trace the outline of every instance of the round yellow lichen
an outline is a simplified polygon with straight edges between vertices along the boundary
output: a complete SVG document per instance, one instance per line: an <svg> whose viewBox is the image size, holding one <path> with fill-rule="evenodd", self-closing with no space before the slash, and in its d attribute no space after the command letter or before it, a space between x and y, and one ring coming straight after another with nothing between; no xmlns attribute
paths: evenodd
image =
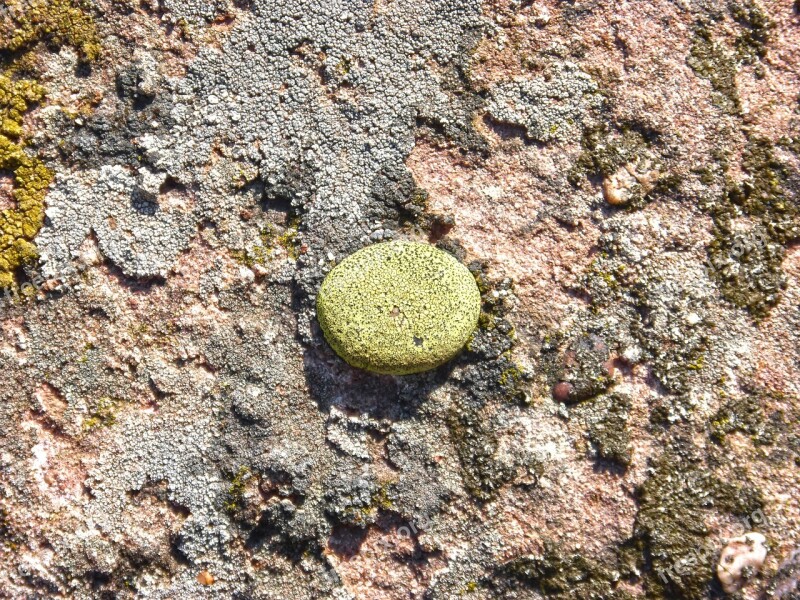
<svg viewBox="0 0 800 600"><path fill-rule="evenodd" d="M380 373L400 375L426 371L445 363L458 353L477 326L481 304L480 293L472 274L452 256L430 245L411 242L394 241L366 247L346 258L327 275L317 296L317 316L326 338L336 353L353 366Z"/></svg>

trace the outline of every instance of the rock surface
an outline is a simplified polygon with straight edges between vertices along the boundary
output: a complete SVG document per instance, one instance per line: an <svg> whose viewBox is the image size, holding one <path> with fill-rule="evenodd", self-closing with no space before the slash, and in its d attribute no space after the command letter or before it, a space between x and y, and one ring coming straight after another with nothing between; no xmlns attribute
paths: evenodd
<svg viewBox="0 0 800 600"><path fill-rule="evenodd" d="M794 0L142 0L0 0L0 598L62 598L604 599L713 599L725 594L715 570L725 541L749 531L764 535L771 545L762 567L734 597L749 599L796 596L800 531L800 93L800 7ZM437 246L469 269L482 297L479 324L467 348L445 365L413 376L380 375L353 368L329 347L315 316L317 294L326 275L352 253L390 239Z"/></svg>

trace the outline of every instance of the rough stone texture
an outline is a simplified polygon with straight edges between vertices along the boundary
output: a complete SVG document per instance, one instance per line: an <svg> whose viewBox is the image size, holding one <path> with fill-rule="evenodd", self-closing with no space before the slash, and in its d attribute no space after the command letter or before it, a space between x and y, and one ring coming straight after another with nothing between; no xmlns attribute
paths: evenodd
<svg viewBox="0 0 800 600"><path fill-rule="evenodd" d="M516 0L164 0L1 0L0 9L0 207L9 230L0 234L0 368L0 597L17 598L627 598L711 599L723 594L714 570L727 540L751 531L765 535L770 547L762 567L737 594L747 599L796 597L800 527L800 246L800 6L791 0L520 1ZM429 372L404 377L372 374L350 367L329 348L315 319L316 294L326 274L350 253L392 238L436 244L469 268L482 295L479 328L457 359Z"/></svg>
<svg viewBox="0 0 800 600"><path fill-rule="evenodd" d="M493 87L489 103L486 108L488 116L497 122L524 127L527 137L538 142L545 142L568 138L570 130L575 130L582 124L589 107L598 108L601 103L597 85L587 73L581 72L573 63L565 62L548 78L524 79L506 83L500 83Z"/></svg>

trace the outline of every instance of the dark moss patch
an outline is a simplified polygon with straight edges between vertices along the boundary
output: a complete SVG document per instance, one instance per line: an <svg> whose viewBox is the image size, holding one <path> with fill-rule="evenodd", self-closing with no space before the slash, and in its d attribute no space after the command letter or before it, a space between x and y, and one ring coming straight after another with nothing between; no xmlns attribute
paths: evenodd
<svg viewBox="0 0 800 600"><path fill-rule="evenodd" d="M626 600L634 598L629 593L616 589L620 579L620 572L615 568L608 568L595 560L579 553L569 552L553 542L548 541L544 545L544 550L540 556L522 556L502 565L498 570L498 575L538 591L547 597L556 600L565 599L596 600Z"/></svg>
<svg viewBox="0 0 800 600"><path fill-rule="evenodd" d="M600 398L591 403L591 415L589 421L588 435L589 440L596 450L598 458L616 463L625 467L631 463L630 433L627 424L631 404L628 398L619 394L612 394L606 397Z"/></svg>
<svg viewBox="0 0 800 600"><path fill-rule="evenodd" d="M476 262L469 266L481 293L482 308L478 323L478 328L473 334L462 357L462 363L467 365L464 377L464 386L472 396L482 402L489 399L502 399L506 401L527 404L528 395L525 390L525 383L529 376L521 370L511 357L511 352L516 342L516 334L513 326L506 317L511 307L509 300L513 294L513 281L507 278L497 281L492 281L485 270L485 266Z"/></svg>
<svg viewBox="0 0 800 600"><path fill-rule="evenodd" d="M757 398L750 396L746 396L740 399L733 399L726 402L724 406L717 411L711 421L711 438L719 443L723 442L728 434L737 431L754 435L764 422L763 408Z"/></svg>
<svg viewBox="0 0 800 600"><path fill-rule="evenodd" d="M461 472L465 488L471 496L479 500L490 500L503 485L511 480L513 473L496 460L495 456L498 446L498 439L494 428L484 411L469 407L460 407L452 410L448 418L448 424L453 442L456 448L461 466Z"/></svg>
<svg viewBox="0 0 800 600"><path fill-rule="evenodd" d="M718 42L714 38L709 28L705 25L698 25L695 30L687 63L697 75L709 81L714 91L714 102L723 111L730 114L738 114L742 110L736 82L738 67L735 58Z"/></svg>
<svg viewBox="0 0 800 600"><path fill-rule="evenodd" d="M796 156L800 156L800 136L792 137L784 136L779 139L776 145L786 149L790 152L794 153ZM800 112L800 98L798 98L798 106L795 112Z"/></svg>
<svg viewBox="0 0 800 600"><path fill-rule="evenodd" d="M728 191L728 199L745 214L762 218L769 235L780 243L785 244L800 237L800 223L798 223L798 207L793 194L790 196L786 188L790 176L788 167L775 156L773 144L768 140L756 137L750 139L742 160L742 169L748 177L745 181L731 184Z"/></svg>
<svg viewBox="0 0 800 600"><path fill-rule="evenodd" d="M608 121L601 124L586 128L582 134L582 153L566 177L574 187L580 188L586 179L595 184L602 184L605 198L609 203L631 210L640 209L647 204L673 191L679 183L679 177L662 171L661 161L670 159L672 151L662 146L659 133L646 126L634 122L615 125ZM622 187L617 180L627 181Z"/></svg>
<svg viewBox="0 0 800 600"><path fill-rule="evenodd" d="M745 484L722 481L715 477L700 458L689 453L691 442L676 440L653 465L652 473L637 491L640 507L635 526L635 537L642 545L645 561L643 565L647 598L704 599L716 589L714 577L714 549L707 541L710 532L705 522L714 512L739 516L750 515L764 507L760 492Z"/></svg>
<svg viewBox="0 0 800 600"><path fill-rule="evenodd" d="M767 56L771 33L775 25L758 3L753 0L731 0L728 4L728 10L734 24L735 37L730 48L721 36L715 36L713 22L724 18L721 13L699 22L695 28L687 63L698 76L709 81L713 90L712 100L723 112L733 115L741 115L741 103L736 82L736 78L741 65L753 65L755 76L761 78L765 73L762 61Z"/></svg>
<svg viewBox="0 0 800 600"><path fill-rule="evenodd" d="M636 160L649 146L648 142L640 132L627 126L618 131L605 124L588 128L584 131L582 139L582 152L576 164L578 171L570 173L570 180L573 184L577 183L575 178L582 171L591 176L600 177L607 177L612 175L622 166Z"/></svg>
<svg viewBox="0 0 800 600"><path fill-rule="evenodd" d="M781 290L785 285L781 265L787 246L800 238L800 210L797 203L797 185L791 183L789 168L776 157L773 144L762 138L752 138L743 154L741 168L745 176L740 182L727 179L727 190L721 199L705 203L701 206L714 220L714 239L708 248L710 274L717 282L724 297L737 307L746 309L756 318L763 318L780 299ZM751 227L745 229L736 223L746 217Z"/></svg>
<svg viewBox="0 0 800 600"><path fill-rule="evenodd" d="M649 419L652 431L656 432L662 429L666 429L675 424L680 422L687 421L694 407L689 394L675 394L660 398L654 402L650 409L650 415Z"/></svg>
<svg viewBox="0 0 800 600"><path fill-rule="evenodd" d="M753 64L767 57L767 46L770 40L770 33L774 28L774 24L756 2L750 0L745 2L736 2L731 7L731 14L734 20L742 27L743 31L736 37L735 46L739 59L746 64ZM760 77L764 75L762 66L757 65L756 75Z"/></svg>
<svg viewBox="0 0 800 600"><path fill-rule="evenodd" d="M0 507L0 545L8 550L13 551L21 544L23 540L18 534L11 520L9 513L5 507Z"/></svg>
<svg viewBox="0 0 800 600"><path fill-rule="evenodd" d="M482 310L479 325L458 361L462 367L459 384L465 394L448 414L447 423L461 466L461 475L468 493L478 500L490 500L502 486L513 479L514 474L510 468L500 463L495 456L498 447L497 426L491 417L501 406L510 403L527 405L529 396L526 390L529 375L521 370L510 355L515 343L514 327L506 318L512 306L513 283L510 279L492 280L484 265L477 262L469 265L481 292Z"/></svg>
<svg viewBox="0 0 800 600"><path fill-rule="evenodd" d="M528 403L528 395L525 389L525 383L529 377L527 373L523 372L512 358L510 353L513 343L503 331L509 325L507 321L500 319L498 324L487 330L478 330L474 333L462 358L462 363L471 362L465 369L462 383L464 387L472 385L475 403L480 405L493 400L497 400L524 405ZM484 362L478 362L482 356Z"/></svg>
<svg viewBox="0 0 800 600"><path fill-rule="evenodd" d="M395 167L386 169L374 176L371 186L371 194L377 202L397 212L401 223L415 222L420 218L426 208L428 196L427 192L418 188L410 171L404 167Z"/></svg>
<svg viewBox="0 0 800 600"><path fill-rule="evenodd" d="M727 399L711 419L709 435L717 444L724 445L729 434L740 433L749 436L753 444L760 446L770 446L769 460L777 464L800 461L800 434L795 426L800 416L796 401L770 390L746 386L742 396ZM779 404L782 408L775 408L775 404Z"/></svg>

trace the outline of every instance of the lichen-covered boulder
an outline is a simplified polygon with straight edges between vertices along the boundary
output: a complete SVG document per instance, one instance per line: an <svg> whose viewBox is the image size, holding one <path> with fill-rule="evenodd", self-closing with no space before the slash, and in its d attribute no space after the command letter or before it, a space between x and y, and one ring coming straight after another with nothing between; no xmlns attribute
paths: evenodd
<svg viewBox="0 0 800 600"><path fill-rule="evenodd" d="M448 361L463 347L476 327L480 311L480 293L472 274L452 256L428 244L400 241L393 241L363 248L345 259L328 274L322 285L317 298L317 315L326 338L335 351L351 365L374 372L398 375L416 373L434 368Z"/></svg>

